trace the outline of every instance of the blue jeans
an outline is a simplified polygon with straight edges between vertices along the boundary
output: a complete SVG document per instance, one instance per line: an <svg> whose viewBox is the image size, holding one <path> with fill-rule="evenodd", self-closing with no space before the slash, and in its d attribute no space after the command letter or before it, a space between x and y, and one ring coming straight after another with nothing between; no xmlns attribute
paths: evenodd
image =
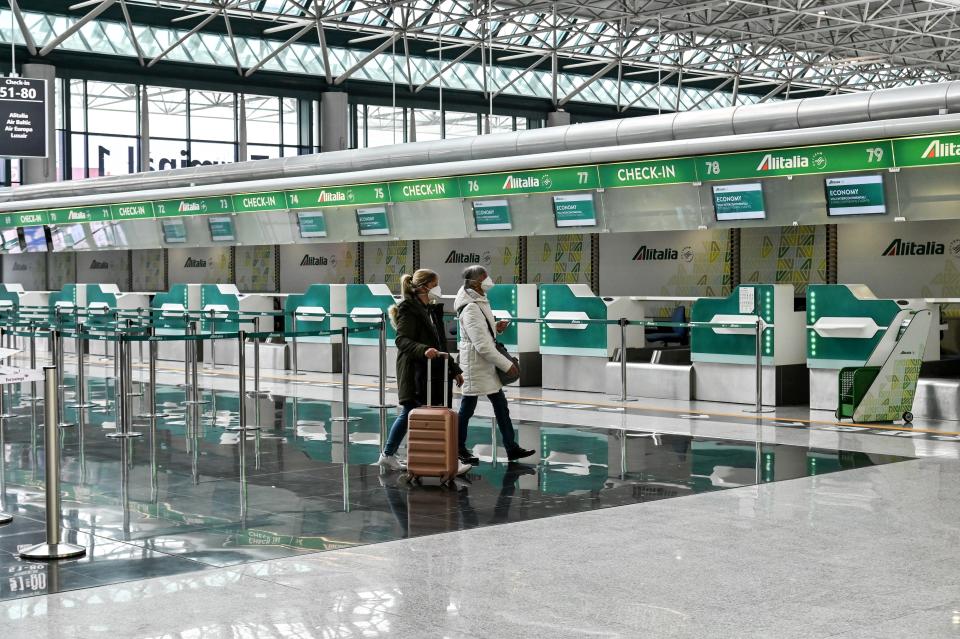
<svg viewBox="0 0 960 639"><path fill-rule="evenodd" d="M391 456L395 455L407 432L409 416L412 411L423 405L416 401L402 403L402 409L390 429L386 445L383 452L386 456Z"/></svg>
<svg viewBox="0 0 960 639"><path fill-rule="evenodd" d="M487 396L492 405L504 448L509 453L519 448L517 444L505 394L501 390L496 393ZM466 446L468 426L477 406L478 396L463 396L460 403L458 421L459 449L463 450Z"/></svg>

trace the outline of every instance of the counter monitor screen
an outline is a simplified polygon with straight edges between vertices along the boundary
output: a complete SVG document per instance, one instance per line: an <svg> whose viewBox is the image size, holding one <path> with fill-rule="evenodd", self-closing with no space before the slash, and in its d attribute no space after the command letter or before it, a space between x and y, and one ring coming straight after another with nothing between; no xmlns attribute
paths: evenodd
<svg viewBox="0 0 960 639"><path fill-rule="evenodd" d="M502 230L511 230L512 226L510 214L509 204L506 199L498 199L496 200L476 200L472 202L474 219L477 231Z"/></svg>
<svg viewBox="0 0 960 639"><path fill-rule="evenodd" d="M4 252L13 253L19 253L22 251L18 232L15 228L11 229L6 229L2 231L2 241L3 243L2 248Z"/></svg>
<svg viewBox="0 0 960 639"><path fill-rule="evenodd" d="M93 245L99 248L106 248L115 246L114 228L110 222L91 222L88 226L88 231L92 241Z"/></svg>
<svg viewBox="0 0 960 639"><path fill-rule="evenodd" d="M233 218L229 216L212 216L207 218L212 241L235 241L235 236Z"/></svg>
<svg viewBox="0 0 960 639"><path fill-rule="evenodd" d="M86 248L86 235L83 225L76 224L51 227L51 238L53 251L55 252L67 250L73 248L77 249L82 248Z"/></svg>
<svg viewBox="0 0 960 639"><path fill-rule="evenodd" d="M883 175L862 175L857 176L830 178L825 179L825 185L827 212L829 216L842 216L886 214Z"/></svg>
<svg viewBox="0 0 960 639"><path fill-rule="evenodd" d="M593 194L589 193L579 193L581 194L559 195L553 196L555 223L558 228L571 227L595 227L597 223Z"/></svg>
<svg viewBox="0 0 960 639"><path fill-rule="evenodd" d="M715 214L718 221L731 221L765 219L766 217L762 183L747 183L745 184L732 184L714 185L712 189Z"/></svg>
<svg viewBox="0 0 960 639"><path fill-rule="evenodd" d="M166 219L161 222L165 242L169 244L181 243L185 243L187 239L187 234L185 226L182 220L178 219Z"/></svg>
<svg viewBox="0 0 960 639"><path fill-rule="evenodd" d="M300 236L304 239L320 237L327 237L324 212L299 212L297 215L298 225Z"/></svg>
<svg viewBox="0 0 960 639"><path fill-rule="evenodd" d="M385 207L373 207L371 208L358 208L356 212L359 236L366 236L389 235L389 224Z"/></svg>
<svg viewBox="0 0 960 639"><path fill-rule="evenodd" d="M29 226L23 228L24 244L26 252L44 252L48 251L48 247L45 228L42 226Z"/></svg>

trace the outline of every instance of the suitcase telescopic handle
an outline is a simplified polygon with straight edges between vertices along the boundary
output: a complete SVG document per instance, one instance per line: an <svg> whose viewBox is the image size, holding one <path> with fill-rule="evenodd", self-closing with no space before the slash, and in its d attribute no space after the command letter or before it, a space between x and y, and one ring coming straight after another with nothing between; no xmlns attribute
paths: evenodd
<svg viewBox="0 0 960 639"><path fill-rule="evenodd" d="M444 408L448 405L449 398L448 391L449 363L450 353L439 352L437 356L444 360L444 374L443 378L444 396ZM427 362L427 406L432 406L432 360L428 359Z"/></svg>

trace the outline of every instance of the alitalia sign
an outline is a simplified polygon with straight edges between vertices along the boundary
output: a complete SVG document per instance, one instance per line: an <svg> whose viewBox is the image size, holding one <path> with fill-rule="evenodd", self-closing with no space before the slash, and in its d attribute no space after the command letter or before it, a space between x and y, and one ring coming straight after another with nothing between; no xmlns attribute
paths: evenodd
<svg viewBox="0 0 960 639"><path fill-rule="evenodd" d="M960 163L960 135L951 135L930 136L919 138L898 139L893 141L896 164L903 167Z"/></svg>
<svg viewBox="0 0 960 639"><path fill-rule="evenodd" d="M907 241L900 238L895 238L884 250L881 255L885 257L921 256L936 255L945 255L945 244L935 241L919 242Z"/></svg>

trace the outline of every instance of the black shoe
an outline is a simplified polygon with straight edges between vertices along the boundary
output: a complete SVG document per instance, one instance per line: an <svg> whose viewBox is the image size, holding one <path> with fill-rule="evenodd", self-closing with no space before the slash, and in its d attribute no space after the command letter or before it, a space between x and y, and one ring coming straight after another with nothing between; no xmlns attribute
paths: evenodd
<svg viewBox="0 0 960 639"><path fill-rule="evenodd" d="M518 447L508 452L508 458L510 462L533 455L537 451L533 450L523 449L522 447Z"/></svg>
<svg viewBox="0 0 960 639"><path fill-rule="evenodd" d="M468 449L463 449L458 452L458 459L462 462L466 464L475 465L479 465L479 458L473 455Z"/></svg>

